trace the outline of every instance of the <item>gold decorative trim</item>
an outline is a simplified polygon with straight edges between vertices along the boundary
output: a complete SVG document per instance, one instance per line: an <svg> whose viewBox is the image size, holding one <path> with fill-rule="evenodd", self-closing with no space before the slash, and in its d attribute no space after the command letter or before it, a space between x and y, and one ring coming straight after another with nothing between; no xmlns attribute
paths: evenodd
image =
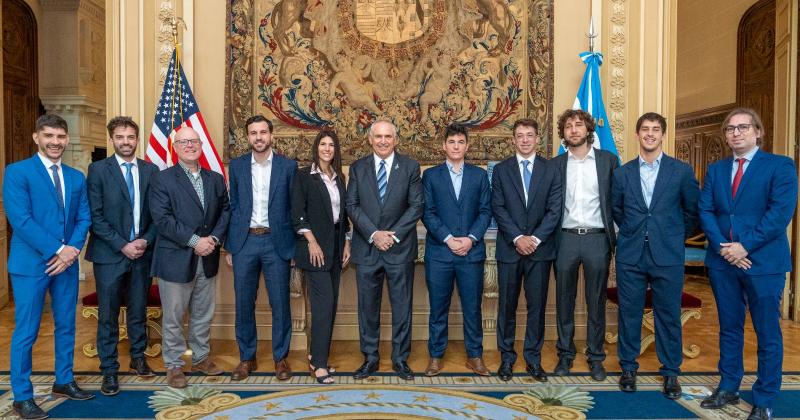
<svg viewBox="0 0 800 420"><path fill-rule="evenodd" d="M175 407L159 412L156 416L156 420L182 420L192 418L199 418L207 415L213 413L218 410L235 406L242 399L236 394L223 393L205 399L196 405L191 405Z"/></svg>
<svg viewBox="0 0 800 420"><path fill-rule="evenodd" d="M609 73L611 90L609 94L609 117L616 146L620 156L624 156L625 148L627 103L626 96L627 36L627 19L626 0L611 0L610 34L609 38L610 62Z"/></svg>
<svg viewBox="0 0 800 420"><path fill-rule="evenodd" d="M170 19L176 14L174 7L171 0L162 0L159 8L160 10L158 14L159 27L157 37L159 50L158 55L158 69L159 79L158 87L160 88L164 83L169 63L173 49L173 44L172 27L169 23Z"/></svg>

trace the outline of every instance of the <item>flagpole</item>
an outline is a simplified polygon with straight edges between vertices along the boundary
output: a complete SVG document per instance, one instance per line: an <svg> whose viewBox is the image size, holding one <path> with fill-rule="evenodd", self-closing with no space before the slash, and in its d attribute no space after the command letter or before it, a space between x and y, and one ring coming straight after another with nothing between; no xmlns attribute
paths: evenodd
<svg viewBox="0 0 800 420"><path fill-rule="evenodd" d="M588 29L588 33L586 35L589 40L589 49L590 53L594 53L594 41L598 36L598 35L595 31L593 23L593 17L590 17L590 21Z"/></svg>
<svg viewBox="0 0 800 420"><path fill-rule="evenodd" d="M162 19L163 21L171 26L172 32L173 44L175 52L175 64L173 70L173 74L169 75L173 81L177 81L177 87L172 89L172 93L170 109L170 123L171 131L169 135L167 151L167 158L166 162L169 167L173 162L172 157L174 153L171 136L175 129L174 124L175 94L176 89L181 88L180 79L180 45L178 36L179 34L179 26L183 26L184 29L188 30L186 23L182 18L171 13ZM183 115L182 102L180 102L181 106L180 115L183 121ZM169 82L167 79L165 83Z"/></svg>

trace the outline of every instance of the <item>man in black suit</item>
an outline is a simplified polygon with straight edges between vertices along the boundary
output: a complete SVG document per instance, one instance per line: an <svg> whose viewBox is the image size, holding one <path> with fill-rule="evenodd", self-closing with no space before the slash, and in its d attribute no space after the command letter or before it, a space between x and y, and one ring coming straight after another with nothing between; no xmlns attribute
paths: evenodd
<svg viewBox="0 0 800 420"><path fill-rule="evenodd" d="M207 375L218 375L222 373L210 357L210 328L215 308L215 277L218 271L221 241L224 240L230 215L228 193L223 175L198 166L203 143L196 131L190 127L184 127L177 132L173 144L179 163L153 176L150 194L150 211L157 228L158 236L152 263L151 274L161 279L159 288L163 312L162 327L162 351L168 384L175 388L187 387L187 381L182 369L184 362L181 357L187 350L183 334L183 319L189 308L189 346L192 351L192 370Z"/></svg>
<svg viewBox="0 0 800 420"><path fill-rule="evenodd" d="M560 174L557 168L536 154L539 138L537 122L529 119L521 119L514 123L512 141L517 153L495 166L492 179L492 210L498 226L496 246L496 256L498 264L499 298L497 329L498 347L501 352L501 364L498 371L499 378L507 382L513 375L513 367L517 356L514 346L517 308L521 287L524 283L527 306L527 317L523 356L526 362L526 370L536 381L547 382L547 376L541 366L541 350L544 339L544 320L550 269L556 253L554 234L560 220L562 199Z"/></svg>
<svg viewBox="0 0 800 420"><path fill-rule="evenodd" d="M347 211L354 226L354 234L352 240L352 260L357 266L357 272L360 344L365 361L353 376L357 379L365 379L377 370L379 365L380 312L383 282L387 278L392 312L392 355L393 369L405 380L413 380L413 373L406 362L410 352L414 264L418 247L416 225L423 212L423 195L419 164L410 158L394 152L398 141L396 127L387 120L376 120L370 128L368 138L374 153L354 162L349 171L350 179L347 191Z"/></svg>
<svg viewBox="0 0 800 420"><path fill-rule="evenodd" d="M119 366L117 347L119 337L119 314L121 305L127 307L126 322L130 348L130 371L141 377L153 377L154 373L147 364L144 353L147 344L146 323L147 298L151 284L150 266L156 233L148 207L148 194L151 177L158 172L157 166L135 157L139 133L138 125L129 117L118 116L109 121L107 128L114 151L114 156L91 164L88 170L87 184L92 223L85 258L93 263L99 314L97 333L97 346L103 378L101 392L106 396L116 395L119 391L118 374Z"/></svg>
<svg viewBox="0 0 800 420"><path fill-rule="evenodd" d="M579 267L583 264L585 297L587 308L587 348L586 353L592 379L602 382L606 377L603 361L606 355L604 350L606 291L610 260L616 238L611 209L611 183L613 172L619 165L617 157L612 153L594 148L595 121L591 114L579 109L568 109L558 118L558 130L567 151L550 161L560 171L562 182L562 219L560 228L556 233L557 255L555 262L558 341L556 345L559 357L554 373L560 377L568 374L576 354L576 347L573 341L575 329L575 303L578 281Z"/></svg>

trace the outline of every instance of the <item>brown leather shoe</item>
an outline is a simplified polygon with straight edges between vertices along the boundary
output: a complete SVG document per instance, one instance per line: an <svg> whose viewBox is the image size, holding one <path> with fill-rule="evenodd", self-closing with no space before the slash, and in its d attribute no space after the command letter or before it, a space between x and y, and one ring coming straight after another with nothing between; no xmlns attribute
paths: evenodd
<svg viewBox="0 0 800 420"><path fill-rule="evenodd" d="M287 380L292 377L292 372L290 366L285 358L275 362L275 375L278 380Z"/></svg>
<svg viewBox="0 0 800 420"><path fill-rule="evenodd" d="M467 359L466 366L470 369L476 374L483 376L491 376L490 371L486 367L481 357L471 358Z"/></svg>
<svg viewBox="0 0 800 420"><path fill-rule="evenodd" d="M231 374L231 380L235 381L239 381L245 379L249 376L252 371L257 370L257 364L256 360L249 360L245 361L241 361Z"/></svg>
<svg viewBox="0 0 800 420"><path fill-rule="evenodd" d="M212 358L208 357L200 362L192 365L192 370L195 372L199 372L205 375L212 376L220 375L224 372L210 359Z"/></svg>
<svg viewBox="0 0 800 420"><path fill-rule="evenodd" d="M438 375L441 371L443 367L443 360L440 358L430 358L429 363L425 371L425 376L432 377Z"/></svg>
<svg viewBox="0 0 800 420"><path fill-rule="evenodd" d="M183 388L187 387L188 383L186 378L183 372L181 367L175 367L167 370L167 382L170 387L175 388Z"/></svg>

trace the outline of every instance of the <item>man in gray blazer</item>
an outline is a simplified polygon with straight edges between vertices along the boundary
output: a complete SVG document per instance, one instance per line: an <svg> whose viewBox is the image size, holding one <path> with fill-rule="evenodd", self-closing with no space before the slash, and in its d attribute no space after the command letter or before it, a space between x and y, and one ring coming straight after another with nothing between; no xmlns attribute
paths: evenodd
<svg viewBox="0 0 800 420"><path fill-rule="evenodd" d="M606 291L611 256L616 239L613 222L610 197L613 172L619 165L617 157L612 153L594 148L595 121L591 114L579 109L568 109L558 118L558 131L567 151L551 160L561 172L562 184L562 220L556 232L557 256L555 262L558 341L556 345L559 357L554 373L560 377L568 374L576 356L576 348L574 343L575 319L574 315L579 269L583 264L585 297L587 308L587 347L586 354L592 378L597 381L605 380L606 374L603 364L605 353L603 346L605 326Z"/></svg>
<svg viewBox="0 0 800 420"><path fill-rule="evenodd" d="M350 167L346 206L354 227L352 242L352 260L357 266L357 276L359 319L360 345L365 361L352 377L356 379L365 379L379 369L380 312L383 282L387 278L392 311L392 356L393 368L403 380L413 380L413 373L406 362L410 352L414 264L418 247L416 225L423 212L423 195L419 164L410 158L394 152L398 142L396 126L386 120L377 120L370 127L368 137L373 153L354 162Z"/></svg>

